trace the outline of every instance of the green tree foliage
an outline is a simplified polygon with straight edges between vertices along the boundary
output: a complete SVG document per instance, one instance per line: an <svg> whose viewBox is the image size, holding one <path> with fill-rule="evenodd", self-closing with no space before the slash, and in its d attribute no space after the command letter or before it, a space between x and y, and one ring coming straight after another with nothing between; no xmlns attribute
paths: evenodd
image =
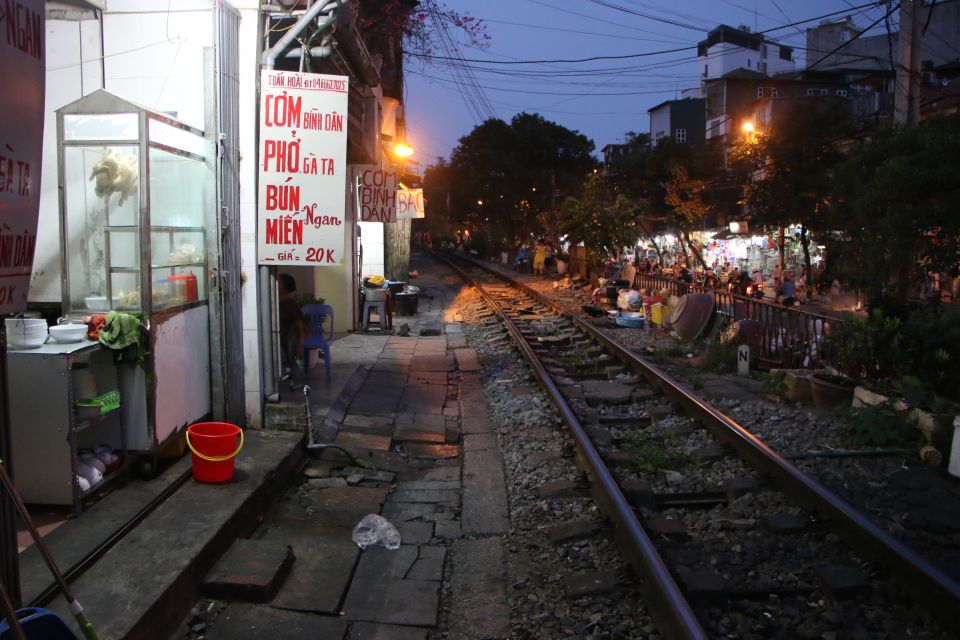
<svg viewBox="0 0 960 640"><path fill-rule="evenodd" d="M903 315L905 306L914 298L917 278L925 270L957 275L960 216L960 115L932 119L910 128L891 126L878 131L874 137L853 149L838 168L834 199L836 212L831 225L837 232L828 249L837 256L838 274L863 290L871 308L885 308L889 314Z"/></svg>
<svg viewBox="0 0 960 640"><path fill-rule="evenodd" d="M644 235L651 239L655 233L669 229L677 229L689 245L688 232L702 227L707 215L723 203L728 194L719 181L722 170L721 156L718 150L711 146L701 147L678 143L669 138L652 147L639 146L631 153L617 159L609 171L616 190L634 203L639 215L636 223L637 236Z"/></svg>
<svg viewBox="0 0 960 640"><path fill-rule="evenodd" d="M593 266L598 266L609 256L618 256L624 247L634 246L638 236L637 225L638 218L636 205L623 195L615 193L608 181L599 173L591 173L585 181L582 193L579 197L569 197L564 200L560 214L560 232L567 235L572 245L583 244L588 253L587 260Z"/></svg>
<svg viewBox="0 0 960 640"><path fill-rule="evenodd" d="M429 179L426 188L434 192L444 188L448 196L451 220L474 229L485 227L497 233L499 242L527 241L531 235L549 232L562 196L579 194L583 177L597 165L591 154L595 144L583 135L546 120L541 115L522 113L515 116L509 124L499 119L487 120L460 140L443 175L447 185L441 187ZM438 173L428 177L441 178Z"/></svg>
<svg viewBox="0 0 960 640"><path fill-rule="evenodd" d="M852 132L844 100L816 96L775 100L770 126L758 126L757 131L741 135L735 140L730 157L731 166L743 179L745 203L750 207L752 221L758 225L782 229L791 224L801 224L801 241L803 245L806 271L810 274L809 231L827 232L831 225L829 217L832 176L842 156L840 142ZM782 256L783 246L781 233L780 251Z"/></svg>

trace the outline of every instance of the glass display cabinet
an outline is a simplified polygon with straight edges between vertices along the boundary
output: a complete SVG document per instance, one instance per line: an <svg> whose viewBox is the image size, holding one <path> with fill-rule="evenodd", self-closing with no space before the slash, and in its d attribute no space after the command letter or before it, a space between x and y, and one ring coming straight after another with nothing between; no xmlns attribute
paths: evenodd
<svg viewBox="0 0 960 640"><path fill-rule="evenodd" d="M131 451L155 453L183 433L186 427L210 414L210 378L207 256L209 247L205 226L212 223L216 200L212 166L215 156L212 143L202 131L162 113L140 106L101 89L57 110L63 315L77 320L86 315L119 311L139 315L149 335L148 357L140 363L120 368L123 418Z"/></svg>
<svg viewBox="0 0 960 640"><path fill-rule="evenodd" d="M212 174L206 162L204 133L163 114L141 107L101 90L58 110L59 181L61 188L62 297L64 314L73 317L114 310L147 314L206 300L205 212L213 198Z"/></svg>

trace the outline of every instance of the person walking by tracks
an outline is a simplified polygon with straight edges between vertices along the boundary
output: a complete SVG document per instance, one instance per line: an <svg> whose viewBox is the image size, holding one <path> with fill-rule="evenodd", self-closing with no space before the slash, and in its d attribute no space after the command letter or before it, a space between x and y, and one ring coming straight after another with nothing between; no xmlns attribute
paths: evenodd
<svg viewBox="0 0 960 640"><path fill-rule="evenodd" d="M545 244L539 241L536 245L534 252L533 265L533 271L535 275L544 275L544 270L545 262L547 254L547 248Z"/></svg>

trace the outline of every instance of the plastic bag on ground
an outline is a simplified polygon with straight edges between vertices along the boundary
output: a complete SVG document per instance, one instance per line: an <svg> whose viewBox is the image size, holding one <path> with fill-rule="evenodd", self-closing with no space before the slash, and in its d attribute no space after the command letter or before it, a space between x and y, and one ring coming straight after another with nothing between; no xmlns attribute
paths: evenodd
<svg viewBox="0 0 960 640"><path fill-rule="evenodd" d="M353 541L362 549L372 545L381 544L389 549L394 550L400 548L401 537L398 531L388 520L377 514L367 514L354 528L352 534Z"/></svg>
<svg viewBox="0 0 960 640"><path fill-rule="evenodd" d="M642 298L640 292L632 289L624 289L619 292L617 302L617 309L630 310L638 311L642 305Z"/></svg>

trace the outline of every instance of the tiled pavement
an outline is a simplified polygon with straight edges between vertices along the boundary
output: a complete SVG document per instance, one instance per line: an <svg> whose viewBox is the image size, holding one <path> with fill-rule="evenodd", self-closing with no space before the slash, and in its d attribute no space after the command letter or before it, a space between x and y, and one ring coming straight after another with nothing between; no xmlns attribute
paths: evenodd
<svg viewBox="0 0 960 640"><path fill-rule="evenodd" d="M355 640L422 640L441 624L451 639L506 639L510 633L505 554L500 536L508 530L508 519L502 459L483 395L476 352L467 346L456 314L439 309L445 315L440 336L390 336L375 362L357 371L319 425L321 438L349 449L360 461L362 468L350 467L342 454L332 448L308 465L305 473L310 480L286 495L269 515L254 537L292 547L296 558L291 573L275 597L266 604L231 602L206 634L206 638L268 637L272 639L310 637ZM403 540L400 549L392 550L377 546L361 551L351 540L352 527L367 513L380 513L397 526ZM441 612L441 592L449 606L449 614Z"/></svg>

